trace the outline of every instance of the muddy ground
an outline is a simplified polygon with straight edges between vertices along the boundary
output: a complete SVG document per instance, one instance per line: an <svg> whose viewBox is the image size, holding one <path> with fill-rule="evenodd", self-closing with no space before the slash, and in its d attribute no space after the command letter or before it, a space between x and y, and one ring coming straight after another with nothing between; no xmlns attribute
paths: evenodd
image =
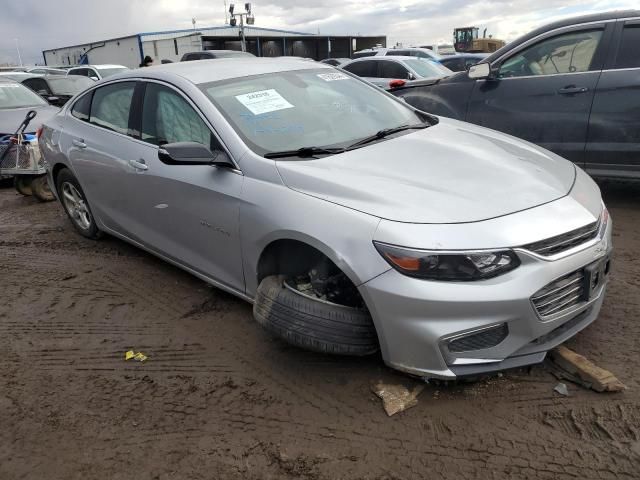
<svg viewBox="0 0 640 480"><path fill-rule="evenodd" d="M334 358L300 351L270 337L253 320L250 306L129 245L110 237L94 243L76 234L57 203L42 204L3 188L0 195L0 479L238 479L273 478L331 479L479 478L484 479L640 478L640 189L631 185L605 185L603 189L615 223L615 265L607 298L599 320L569 342L569 346L613 372L630 388L621 394L600 394L569 384L570 398L552 392L557 380L542 366L510 372L473 384L427 385L416 407L388 419L369 385L379 379L411 385L414 381L385 368L379 357L363 359ZM124 362L124 351L138 349L150 357L145 363Z"/></svg>

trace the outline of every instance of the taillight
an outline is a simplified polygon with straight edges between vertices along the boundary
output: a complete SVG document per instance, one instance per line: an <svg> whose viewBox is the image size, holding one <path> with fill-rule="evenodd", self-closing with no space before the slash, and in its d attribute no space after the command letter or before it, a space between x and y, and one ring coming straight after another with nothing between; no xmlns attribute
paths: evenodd
<svg viewBox="0 0 640 480"><path fill-rule="evenodd" d="M36 130L36 138L39 139L40 139L41 135L42 135L43 129L44 128L40 127Z"/></svg>
<svg viewBox="0 0 640 480"><path fill-rule="evenodd" d="M406 81L401 79L394 79L389 82L389 87L392 88L396 88L403 87L406 83Z"/></svg>

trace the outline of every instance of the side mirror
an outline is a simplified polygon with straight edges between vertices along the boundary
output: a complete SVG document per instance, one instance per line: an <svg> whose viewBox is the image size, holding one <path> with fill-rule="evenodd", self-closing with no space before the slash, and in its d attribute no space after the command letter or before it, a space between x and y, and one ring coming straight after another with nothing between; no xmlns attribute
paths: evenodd
<svg viewBox="0 0 640 480"><path fill-rule="evenodd" d="M487 63L478 63L480 64L472 65L469 69L468 74L469 78L474 79L486 79L491 77L491 66Z"/></svg>
<svg viewBox="0 0 640 480"><path fill-rule="evenodd" d="M53 105L57 105L59 103L60 99L59 97L55 96L46 96L46 100L49 101L47 102Z"/></svg>
<svg viewBox="0 0 640 480"><path fill-rule="evenodd" d="M96 76L89 76L89 78L95 81L97 81L100 79Z"/></svg>
<svg viewBox="0 0 640 480"><path fill-rule="evenodd" d="M217 150L213 152L206 146L196 142L177 142L163 145L158 149L158 157L163 163L171 165L208 165L231 168L235 168L235 166L225 151Z"/></svg>

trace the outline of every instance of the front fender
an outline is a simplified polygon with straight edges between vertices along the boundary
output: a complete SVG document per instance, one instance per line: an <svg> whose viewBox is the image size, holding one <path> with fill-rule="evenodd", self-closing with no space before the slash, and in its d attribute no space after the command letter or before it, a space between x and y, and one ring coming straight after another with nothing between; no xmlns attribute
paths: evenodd
<svg viewBox="0 0 640 480"><path fill-rule="evenodd" d="M285 186L251 180L247 180L245 191L248 197L244 199L240 212L240 223L246 290L248 296L253 297L257 289L258 265L262 253L268 245L277 240L296 240L307 244L319 250L335 263L349 278L357 286L386 271L390 268L373 246L372 239L379 223L379 218L294 191Z"/></svg>

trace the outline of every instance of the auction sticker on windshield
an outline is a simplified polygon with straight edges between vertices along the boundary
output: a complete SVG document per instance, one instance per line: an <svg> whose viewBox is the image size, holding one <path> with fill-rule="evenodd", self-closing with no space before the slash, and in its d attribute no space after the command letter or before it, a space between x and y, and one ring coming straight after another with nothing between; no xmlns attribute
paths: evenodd
<svg viewBox="0 0 640 480"><path fill-rule="evenodd" d="M286 100L274 89L267 89L269 90L264 90L236 96L234 97L255 115L258 115L275 111L277 111L295 107Z"/></svg>
<svg viewBox="0 0 640 480"><path fill-rule="evenodd" d="M343 80L351 78L347 75L342 73L336 72L338 73L334 73L318 74L317 76L322 79L328 82L330 81Z"/></svg>

